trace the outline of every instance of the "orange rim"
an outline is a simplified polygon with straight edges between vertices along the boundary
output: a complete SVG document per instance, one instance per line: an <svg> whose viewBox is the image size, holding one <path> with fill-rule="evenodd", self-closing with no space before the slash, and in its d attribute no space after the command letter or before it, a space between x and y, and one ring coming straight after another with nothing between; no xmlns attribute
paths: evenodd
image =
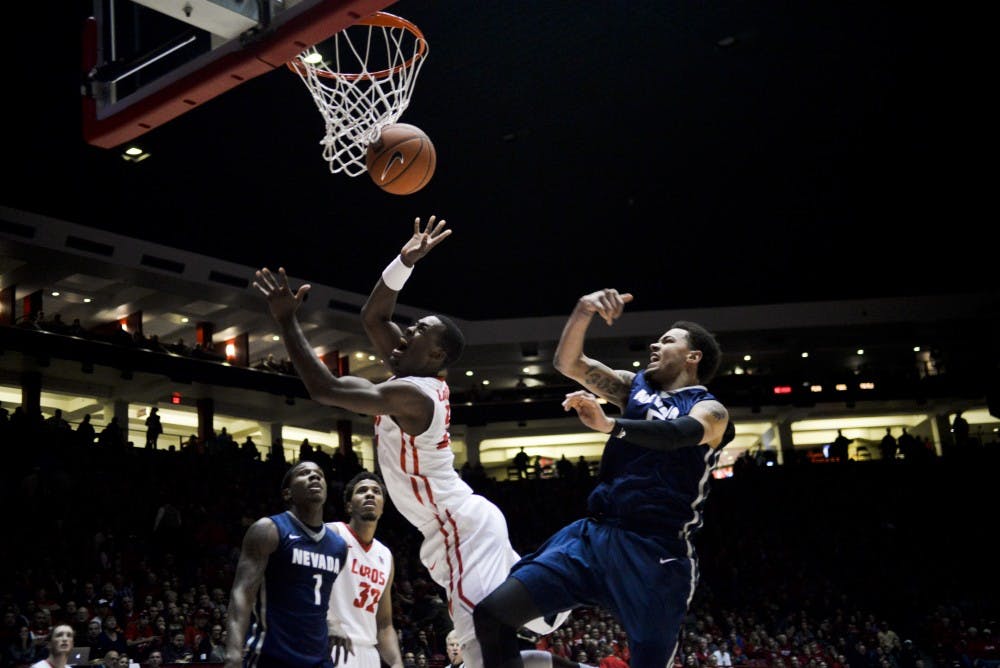
<svg viewBox="0 0 1000 668"><path fill-rule="evenodd" d="M415 55L396 67L363 74L332 73L328 71L313 67L303 62L297 57L286 64L289 68L302 74L311 71L320 76L332 79L342 79L350 81L365 79L384 79L408 68L425 55L427 46L423 33L415 24L399 16L385 12L379 11L359 21L354 25L364 25L378 27L403 29L408 31L416 38L418 49Z"/></svg>

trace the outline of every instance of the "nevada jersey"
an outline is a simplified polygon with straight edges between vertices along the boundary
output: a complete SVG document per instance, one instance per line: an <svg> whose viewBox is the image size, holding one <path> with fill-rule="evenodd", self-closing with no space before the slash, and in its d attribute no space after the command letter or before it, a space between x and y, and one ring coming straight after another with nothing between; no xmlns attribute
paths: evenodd
<svg viewBox="0 0 1000 668"><path fill-rule="evenodd" d="M456 473L448 429L450 424L450 392L446 382L441 378L406 376L395 380L410 383L416 386L433 401L434 409L430 425L422 434L413 435L403 432L390 415L382 415L375 417L376 450L381 473L392 501L401 514L419 530L439 522L447 510L458 507L474 492Z"/></svg>
<svg viewBox="0 0 1000 668"><path fill-rule="evenodd" d="M341 522L327 523L327 528L337 532L347 543L347 556L344 569L334 584L330 601L330 606L357 651L363 645L374 647L377 643L377 631L376 614L380 600L391 576L392 555L387 546L375 539L368 545L363 545L348 524Z"/></svg>
<svg viewBox="0 0 1000 668"><path fill-rule="evenodd" d="M317 533L302 523L290 511L270 517L278 529L279 541L277 549L270 555L252 613L245 666L273 663L304 668L325 665L329 663L327 614L331 589L346 560L347 546L342 538L324 526Z"/></svg>
<svg viewBox="0 0 1000 668"><path fill-rule="evenodd" d="M714 449L704 444L667 451L657 451L630 443L626 432L625 439L610 437L603 451L597 485L588 499L589 510L595 518L609 518L626 527L647 535L658 535L672 539L687 540L703 523L702 511L708 492L710 474L723 448ZM628 419L671 420L688 415L695 403L716 398L703 386L691 386L668 391L655 389L647 382L644 371L635 375L622 417Z"/></svg>

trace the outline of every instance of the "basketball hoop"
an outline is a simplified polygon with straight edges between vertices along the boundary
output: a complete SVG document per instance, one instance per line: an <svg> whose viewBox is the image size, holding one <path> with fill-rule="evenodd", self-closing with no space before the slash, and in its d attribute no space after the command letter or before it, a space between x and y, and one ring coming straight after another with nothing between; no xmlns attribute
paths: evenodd
<svg viewBox="0 0 1000 668"><path fill-rule="evenodd" d="M365 163L367 146L378 139L384 126L395 123L408 106L416 78L428 53L428 45L422 33L415 25L400 17L384 12L376 13L343 30L321 44L305 50L287 64L307 86L324 120L323 155L333 173L344 172L350 176L358 176L366 171Z"/></svg>

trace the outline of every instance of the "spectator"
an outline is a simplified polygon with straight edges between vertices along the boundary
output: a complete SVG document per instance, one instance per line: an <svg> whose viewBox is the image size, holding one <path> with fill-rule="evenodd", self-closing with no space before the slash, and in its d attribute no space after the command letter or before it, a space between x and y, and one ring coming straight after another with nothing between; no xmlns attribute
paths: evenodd
<svg viewBox="0 0 1000 668"><path fill-rule="evenodd" d="M528 454L525 452L524 447L521 447L519 451L513 458L513 465L517 470L519 478L523 479L527 478L527 471L530 459Z"/></svg>
<svg viewBox="0 0 1000 668"><path fill-rule="evenodd" d="M91 446L95 444L96 432L91 421L91 413L86 413L76 430L76 438L80 445L85 446Z"/></svg>
<svg viewBox="0 0 1000 668"><path fill-rule="evenodd" d="M852 441L842 434L842 430L838 428L836 437L830 446L830 457L835 461L841 463L846 463L849 459L849 444Z"/></svg>
<svg viewBox="0 0 1000 668"><path fill-rule="evenodd" d="M250 461L260 461L261 457L260 451L250 435L248 435L240 447L240 451L244 458Z"/></svg>
<svg viewBox="0 0 1000 668"><path fill-rule="evenodd" d="M964 411L960 410L955 413L952 424L952 431L955 449L956 454L962 455L967 453L971 445L970 440L970 429L968 421L963 416Z"/></svg>
<svg viewBox="0 0 1000 668"><path fill-rule="evenodd" d="M72 627L66 624L60 624L53 628L48 643L47 657L33 664L30 668L65 668L70 654L74 646L74 633Z"/></svg>
<svg viewBox="0 0 1000 668"><path fill-rule="evenodd" d="M145 425L147 429L145 447L151 449L156 449L159 436L163 433L163 429L161 419L158 413L158 407L151 407L150 414L145 421Z"/></svg>
<svg viewBox="0 0 1000 668"><path fill-rule="evenodd" d="M98 437L98 444L107 450L113 452L117 452L123 450L126 446L126 437L118 421L118 417L114 416L100 433Z"/></svg>
<svg viewBox="0 0 1000 668"><path fill-rule="evenodd" d="M897 439L892 435L890 427L886 427L886 432L880 443L880 452L882 460L892 461L896 458L897 448Z"/></svg>
<svg viewBox="0 0 1000 668"><path fill-rule="evenodd" d="M93 648L96 657L96 649L98 646L103 629L101 620L96 617L88 620L85 633L77 641L77 646ZM83 611L87 608L81 608Z"/></svg>
<svg viewBox="0 0 1000 668"><path fill-rule="evenodd" d="M62 409L58 408L54 410L54 414L45 420L45 427L53 434L63 434L71 431L72 430L68 422L64 419Z"/></svg>
<svg viewBox="0 0 1000 668"><path fill-rule="evenodd" d="M600 659L598 665L602 668L629 668L628 664L619 657L615 655L613 648L609 645L605 645L600 652ZM579 656L577 662L584 663L583 661L579 661Z"/></svg>
<svg viewBox="0 0 1000 668"><path fill-rule="evenodd" d="M170 633L170 643L165 646L162 651L162 655L164 663L188 663L192 662L194 655L193 649L185 644L185 634L183 629L176 629Z"/></svg>
<svg viewBox="0 0 1000 668"><path fill-rule="evenodd" d="M119 664L120 654L117 650L109 650L103 654L103 657L100 664L101 668L120 668Z"/></svg>
<svg viewBox="0 0 1000 668"><path fill-rule="evenodd" d="M465 664L462 655L461 645L458 639L456 631L454 629L446 635L446 652L448 660L448 668L459 668Z"/></svg>
<svg viewBox="0 0 1000 668"><path fill-rule="evenodd" d="M35 638L31 632L28 625L20 625L15 639L8 643L3 653L5 664L12 666L27 666L41 660L45 653L43 646L45 641Z"/></svg>
<svg viewBox="0 0 1000 668"><path fill-rule="evenodd" d="M571 461L567 457L564 452L557 462L556 467L557 478L569 480L573 477L574 467Z"/></svg>
<svg viewBox="0 0 1000 668"><path fill-rule="evenodd" d="M726 640L721 640L717 649L714 650L711 655L714 660L714 665L721 667L729 667L734 666L732 656L729 650L729 642Z"/></svg>
<svg viewBox="0 0 1000 668"><path fill-rule="evenodd" d="M95 650L97 654L104 654L113 651L119 654L127 653L128 647L128 642L121 628L118 626L117 619L114 615L108 615L102 622L103 629L96 646Z"/></svg>

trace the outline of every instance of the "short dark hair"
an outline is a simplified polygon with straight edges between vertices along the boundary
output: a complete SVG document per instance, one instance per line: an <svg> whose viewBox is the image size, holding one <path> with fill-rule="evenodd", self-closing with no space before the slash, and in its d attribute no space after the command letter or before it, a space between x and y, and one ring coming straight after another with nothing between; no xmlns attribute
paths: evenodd
<svg viewBox="0 0 1000 668"><path fill-rule="evenodd" d="M698 365L698 380L703 384L707 385L715 376L721 363L721 348L714 335L701 325L690 321L677 321L670 327L684 330L688 332L689 349L702 351L702 358Z"/></svg>
<svg viewBox="0 0 1000 668"><path fill-rule="evenodd" d="M315 462L308 460L303 460L295 464L288 469L282 478L280 490L282 492L290 487L292 478L297 468L306 464L315 464ZM322 468L317 466L325 477L325 472L322 471Z"/></svg>
<svg viewBox="0 0 1000 668"><path fill-rule="evenodd" d="M453 320L443 315L436 315L444 327L439 336L439 343L445 353L445 358L442 364L441 369L445 368L449 366L459 359L464 350L465 344L465 338L463 333Z"/></svg>
<svg viewBox="0 0 1000 668"><path fill-rule="evenodd" d="M387 496L385 485L383 480L377 473L365 470L362 470L352 477L346 484L344 488L344 503L349 503L357 484L363 480L370 479L376 481L380 486L382 490L383 496Z"/></svg>

